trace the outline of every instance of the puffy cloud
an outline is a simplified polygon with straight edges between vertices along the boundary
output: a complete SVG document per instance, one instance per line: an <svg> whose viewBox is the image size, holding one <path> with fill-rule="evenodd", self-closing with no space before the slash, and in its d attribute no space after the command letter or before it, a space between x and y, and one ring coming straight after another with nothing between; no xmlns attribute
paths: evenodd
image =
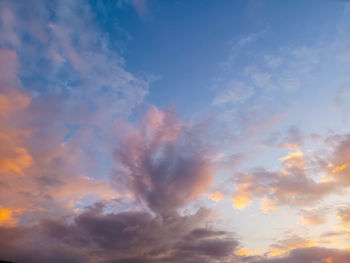
<svg viewBox="0 0 350 263"><path fill-rule="evenodd" d="M212 184L214 173L214 168L211 153L207 145L204 145L195 138L199 137L196 130L177 121L174 112L170 111L161 112L153 106L141 121L139 128L126 134L122 139L120 145L115 152L116 160L120 162L121 176L128 179L128 183L133 189L136 196L147 204L154 212L162 214L172 213L194 199Z"/></svg>
<svg viewBox="0 0 350 263"><path fill-rule="evenodd" d="M251 203L252 199L264 197L270 200L269 205L274 206L277 204L300 205L308 205L316 203L323 197L335 191L338 187L335 183L327 181L318 182L308 176L303 154L300 152L294 152L281 159L282 163L281 169L276 171L272 171L261 168L252 169L249 173L239 173L235 175L234 180L236 186L236 190L233 196L234 206L237 208L242 209Z"/></svg>
<svg viewBox="0 0 350 263"><path fill-rule="evenodd" d="M0 259L23 262L229 262L235 261L234 251L238 244L228 232L214 230L207 225L211 211L204 209L189 215L181 215L179 210L194 200L212 184L214 173L214 158L210 148L201 138L201 127L180 122L172 111L162 111L152 107L140 122L139 128L135 128L118 120L128 117L132 109L139 104L147 93L148 80L136 77L123 69L123 61L110 46L108 39L94 24L94 14L89 5L83 2L57 1L34 1L24 4L19 2L5 1L0 4L0 30L3 34L0 43L0 144L0 187L0 237ZM85 205L101 199L124 203L121 207L105 209L101 203L84 210ZM107 177L116 168L114 189ZM115 161L110 158L115 150ZM101 168L100 163L107 166Z"/></svg>
<svg viewBox="0 0 350 263"><path fill-rule="evenodd" d="M323 162L326 164L324 168L326 172L326 179L331 181L336 182L344 187L350 186L350 168L347 166L350 162L350 137L349 133L344 135L332 135L327 137L326 142L332 150L329 156L325 157L327 160Z"/></svg>
<svg viewBox="0 0 350 263"><path fill-rule="evenodd" d="M196 214L182 216L178 215L166 218L154 217L149 213L140 211L129 211L117 213L104 213L104 204L98 203L68 222L61 221L54 219L46 219L34 228L22 228L0 229L5 236L9 236L9 240L6 246L0 248L0 256L5 259L21 260L27 262L33 262L30 257L34 255L35 259L41 262L52 262L48 261L56 256L53 262L177 262L218 262L231 262L235 259L233 252L238 244L235 240L229 237L229 233L224 231L216 231L203 226L210 216L209 210L199 209ZM42 246L43 252L33 255L39 251L39 243L46 239L46 245ZM18 239L28 242L19 246ZM32 235L30 231L36 231L37 235ZM62 249L61 254L57 253L58 249ZM64 258L73 258L67 261Z"/></svg>
<svg viewBox="0 0 350 263"><path fill-rule="evenodd" d="M12 222L20 223L37 220L44 214L59 215L76 212L87 203L100 199L111 199L121 197L106 178L112 166L107 164L113 152L109 142L112 136L110 131L114 120L117 116L127 117L131 110L142 101L148 86L147 80L138 78L123 69L123 60L111 47L107 41L108 37L94 25L94 12L87 3L64 1L31 1L27 3L8 1L2 1L0 5L0 29L2 36L0 43L0 142L0 184L2 188L0 192L0 203L7 209L17 208L23 211L19 219ZM100 167L101 161L106 165L105 169ZM75 37L79 31L79 38Z"/></svg>
<svg viewBox="0 0 350 263"><path fill-rule="evenodd" d="M286 238L287 239L279 240L278 242L271 245L269 255L272 256L276 256L284 254L290 251L295 249L300 248L312 247L317 245L317 243L313 242L308 239L295 235L291 236Z"/></svg>
<svg viewBox="0 0 350 263"><path fill-rule="evenodd" d="M236 173L233 178L236 190L232 198L234 203L234 208L243 209L248 205L256 198L262 198L262 208L268 199L271 207L286 204L291 205L306 206L317 203L325 197L331 194L339 194L346 190L350 184L350 176L348 166L350 159L349 145L350 139L349 135L332 134L327 136L321 137L323 147L310 152L306 155L298 151L292 152L280 159L281 163L280 169L273 170L260 167L256 167L247 172ZM290 146L285 148L292 148L299 149L303 144L303 135L299 133L298 129L293 126L289 129L289 135L284 140L270 140L268 144L284 148L285 142ZM318 212L317 216L314 212L305 212L302 216L302 222L306 224L320 224L324 222L323 216ZM323 179L314 179L314 172L318 173L318 177Z"/></svg>
<svg viewBox="0 0 350 263"><path fill-rule="evenodd" d="M302 211L301 222L305 225L317 225L325 223L325 219L327 212L327 210L326 209L322 209L318 210L310 209L311 210L306 210Z"/></svg>

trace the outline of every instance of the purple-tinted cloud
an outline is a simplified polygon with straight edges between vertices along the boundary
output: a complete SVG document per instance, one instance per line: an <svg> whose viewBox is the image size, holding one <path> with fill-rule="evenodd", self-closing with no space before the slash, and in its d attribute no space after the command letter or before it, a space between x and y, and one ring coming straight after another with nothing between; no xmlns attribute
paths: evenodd
<svg viewBox="0 0 350 263"><path fill-rule="evenodd" d="M191 132L191 128L182 123L177 120L174 112L170 111L163 112L153 107L140 122L140 128L128 133L122 140L120 146L115 152L116 160L120 162L121 176L128 178L128 182L133 189L136 196L146 203L154 212L164 215L174 213L178 209L187 204L210 186L214 175L212 158L208 147L200 143L196 143L196 139L202 135Z"/></svg>
<svg viewBox="0 0 350 263"><path fill-rule="evenodd" d="M203 226L208 219L210 211L203 208L193 215L183 216L179 215L167 218L153 217L150 213L139 211L130 211L118 213L103 213L104 206L100 203L91 207L73 219L70 223L55 219L45 219L38 225L32 228L16 228L0 229L2 236L7 236L7 244L0 247L0 258L26 262L35 262L34 260L42 262L177 262L214 262L218 260L230 262L234 259L233 252L239 243L231 238L229 233L224 231L216 231ZM38 253L41 248L43 252ZM44 245L39 244L44 241Z"/></svg>

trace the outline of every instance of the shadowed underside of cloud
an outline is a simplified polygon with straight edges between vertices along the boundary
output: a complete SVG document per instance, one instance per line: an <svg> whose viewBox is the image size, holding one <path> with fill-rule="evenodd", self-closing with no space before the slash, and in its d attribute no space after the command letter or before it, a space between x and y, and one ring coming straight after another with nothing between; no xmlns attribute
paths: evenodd
<svg viewBox="0 0 350 263"><path fill-rule="evenodd" d="M55 219L46 219L41 221L39 225L31 228L0 228L1 237L6 237L6 241L2 239L0 254L2 258L15 260L19 262L155 262L218 262L234 262L233 252L239 243L231 238L229 233L224 231L217 231L203 226L210 215L210 211L203 208L199 210L195 214L184 216L177 216L165 218L159 217L153 217L150 213L139 211L130 211L118 213L103 213L104 206L100 202L73 219L70 223Z"/></svg>

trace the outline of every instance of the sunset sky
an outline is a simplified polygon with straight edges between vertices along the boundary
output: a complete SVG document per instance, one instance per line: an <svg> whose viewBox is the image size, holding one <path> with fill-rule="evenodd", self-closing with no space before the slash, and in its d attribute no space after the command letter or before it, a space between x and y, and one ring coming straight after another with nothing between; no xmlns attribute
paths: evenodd
<svg viewBox="0 0 350 263"><path fill-rule="evenodd" d="M350 2L345 0L107 0L0 0L0 259L20 263L350 263Z"/></svg>

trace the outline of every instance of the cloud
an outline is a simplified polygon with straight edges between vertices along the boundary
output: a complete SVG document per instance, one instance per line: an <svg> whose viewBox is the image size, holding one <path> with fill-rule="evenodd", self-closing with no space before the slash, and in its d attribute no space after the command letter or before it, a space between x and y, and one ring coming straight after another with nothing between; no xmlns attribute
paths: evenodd
<svg viewBox="0 0 350 263"><path fill-rule="evenodd" d="M115 152L116 159L121 167L121 176L128 179L128 184L132 187L134 192L139 199L145 202L154 212L162 214L172 213L187 204L194 199L211 185L214 175L214 170L213 157L208 146L196 141L196 137L202 136L195 129L177 121L174 112L170 110L162 112L153 106L141 121L138 129L135 129L124 136L119 147Z"/></svg>
<svg viewBox="0 0 350 263"><path fill-rule="evenodd" d="M304 206L317 203L321 198L334 192L339 188L335 183L326 181L316 181L308 176L303 154L299 152L294 152L281 159L282 163L281 170L273 171L262 168L257 168L253 169L248 173L239 173L234 176L234 181L236 186L236 190L233 196L234 206L237 208L242 209L251 203L254 198L268 198L271 206L280 205L291 205Z"/></svg>
<svg viewBox="0 0 350 263"><path fill-rule="evenodd" d="M346 228L350 228L350 206L346 207L342 207L338 209L338 216L340 219L342 223Z"/></svg>
<svg viewBox="0 0 350 263"><path fill-rule="evenodd" d="M223 200L225 196L224 195L223 193L219 191L214 191L216 192L211 192L213 193L209 194L208 198L211 200L215 202L219 202Z"/></svg>
<svg viewBox="0 0 350 263"><path fill-rule="evenodd" d="M318 247L311 247L309 248L299 248L291 251L286 255L282 257L266 259L256 260L250 261L256 263L293 263L297 262L304 263L308 263L312 262L319 263L327 263L331 262L338 263L344 263L348 262L350 255L350 251L346 250L331 249Z"/></svg>
<svg viewBox="0 0 350 263"><path fill-rule="evenodd" d="M336 182L344 187L350 186L350 170L348 166L350 162L349 155L350 157L350 135L348 134L342 135L339 134L335 135L327 136L325 140L327 144L331 149L331 153L327 157L327 166L324 167L326 174L326 179Z"/></svg>
<svg viewBox="0 0 350 263"><path fill-rule="evenodd" d="M271 202L267 197L263 197L261 201L261 211L264 213L268 213L269 211L273 211L277 210L277 207L272 203Z"/></svg>
<svg viewBox="0 0 350 263"><path fill-rule="evenodd" d="M19 215L22 211L21 209L7 208L0 206L0 227L11 227L16 225L19 220L19 218L15 215Z"/></svg>
<svg viewBox="0 0 350 263"><path fill-rule="evenodd" d="M312 247L317 245L317 243L311 241L306 238L303 238L299 236L295 235L286 238L275 243L270 246L270 250L269 255L272 256L277 256L281 255L298 248L303 248Z"/></svg>
<svg viewBox="0 0 350 263"><path fill-rule="evenodd" d="M0 30L2 34L0 54L0 141L2 146L0 152L0 204L0 236L6 240L0 241L0 259L23 262L215 262L232 262L236 258L234 251L238 244L229 232L219 231L209 227L210 211L203 208L192 214L182 215L181 210L193 201L210 186L214 178L215 159L209 143L205 143L201 126L180 122L172 110L162 111L152 106L136 127L121 120L128 118L132 110L141 103L148 90L148 80L134 75L124 69L123 60L108 41L108 36L96 26L94 10L83 1L33 1L29 4L8 1L0 4ZM105 200L89 208L84 207L98 200ZM145 2L135 2L141 12ZM118 205L105 207L104 202ZM113 174L113 183L109 179L109 174Z"/></svg>
<svg viewBox="0 0 350 263"><path fill-rule="evenodd" d="M284 60L280 57L278 57L270 55L265 55L265 57L264 58L269 68L270 67L271 69L275 69L282 65L283 61Z"/></svg>
<svg viewBox="0 0 350 263"><path fill-rule="evenodd" d="M282 136L282 134L278 132L277 133L273 133L265 140L264 141L264 145L272 147L280 148L281 149L296 150L300 150L303 148L305 139L305 135L300 129L297 125L293 125L288 128L286 135Z"/></svg>
<svg viewBox="0 0 350 263"><path fill-rule="evenodd" d="M27 3L8 1L2 1L0 5L0 29L2 36L0 44L0 142L2 146L0 150L0 184L2 188L0 195L0 202L5 209L22 209L17 224L34 223L44 215L61 216L66 214L75 213L85 205L100 199L120 198L120 194L111 186L108 176L113 167L109 163L113 149L109 142L114 136L111 131L116 117L128 117L132 109L141 103L148 89L148 80L137 77L123 69L123 59L108 41L108 36L96 26L94 10L84 1L31 1Z"/></svg>
<svg viewBox="0 0 350 263"><path fill-rule="evenodd" d="M212 103L212 105L217 106L221 106L229 104L233 105L238 103L242 103L243 102L253 95L253 89L244 83L243 82L235 81L231 81L225 85L229 86L225 89L225 90L215 97Z"/></svg>
<svg viewBox="0 0 350 263"><path fill-rule="evenodd" d="M307 207L318 203L330 195L334 195L344 193L349 186L348 165L350 163L349 156L349 134L333 134L322 137L323 142L321 147L312 151L305 155L298 151L292 152L280 159L282 166L278 169L269 169L261 167L256 167L251 169L247 172L241 172L233 174L233 180L235 188L232 198L234 208L241 210L252 204L255 199L261 199L261 210L265 213L269 210L275 210L278 206L283 205L298 207ZM325 223L328 208L323 209L310 209L302 210L301 215L301 222L306 225L317 225ZM300 145L300 146L287 148L301 148L305 135L301 135L298 130L293 127L289 129L289 135L282 139L270 140L270 144L275 145L279 148L286 141L291 142L287 145ZM339 218L346 218L346 209L338 212ZM316 171L317 176L313 175Z"/></svg>
<svg viewBox="0 0 350 263"><path fill-rule="evenodd" d="M311 210L306 210L302 211L301 222L305 225L317 225L325 223L327 212L327 210L325 209L316 210L314 209L309 209Z"/></svg>
<svg viewBox="0 0 350 263"><path fill-rule="evenodd" d="M0 256L5 259L21 260L27 262L35 262L30 258L33 257L41 262L163 262L215 262L219 261L224 262L234 260L233 252L239 243L231 238L229 232L213 230L203 226L210 216L209 210L203 208L198 210L195 214L183 216L178 215L170 218L153 217L150 213L139 211L129 211L117 213L103 213L105 206L100 202L89 208L69 222L49 218L44 220L34 228L22 228L0 229L4 235L9 237L8 242L5 247L0 247ZM39 243L46 239L43 253L38 253ZM27 242L21 245L16 240L16 238ZM36 231L38 235L32 235L30 231ZM57 253L58 248L62 249L60 254Z"/></svg>
<svg viewBox="0 0 350 263"><path fill-rule="evenodd" d="M141 19L145 19L149 14L149 8L148 10L146 0L131 0L132 5L133 5L136 10L138 14Z"/></svg>

